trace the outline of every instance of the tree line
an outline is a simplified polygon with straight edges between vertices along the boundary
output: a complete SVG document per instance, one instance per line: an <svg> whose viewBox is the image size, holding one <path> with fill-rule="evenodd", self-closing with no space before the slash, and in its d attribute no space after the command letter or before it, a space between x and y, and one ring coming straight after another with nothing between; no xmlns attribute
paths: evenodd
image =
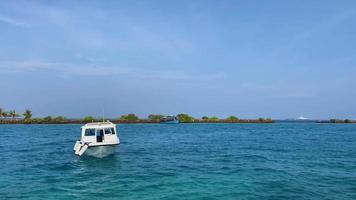
<svg viewBox="0 0 356 200"><path fill-rule="evenodd" d="M107 119L97 118L90 116L86 116L82 118L70 119L63 116L47 116L42 118L38 117L33 118L32 110L26 109L21 115L14 110L6 111L0 107L0 123L13 123L36 124L46 124L77 123L86 123L91 122L106 121ZM227 123L270 123L274 121L270 118L249 119L240 119L235 116L230 116L226 118L221 119L215 116L207 117L209 116L204 116L200 118L195 118L188 114L182 113L177 115L179 122L184 123L220 123L218 122ZM148 118L139 118L136 114L130 113L131 114L122 115L115 119L109 119L115 123L159 123L163 117L166 117L166 115L158 114L151 114L146 117Z"/></svg>
<svg viewBox="0 0 356 200"><path fill-rule="evenodd" d="M30 109L26 109L22 114L20 114L14 110L6 111L2 108L0 106L0 123L23 123L27 124L50 123L66 123L68 122L67 118L66 118L62 116L58 116L52 117L54 116L49 116L41 118L34 118L32 117L33 115L31 110Z"/></svg>
<svg viewBox="0 0 356 200"><path fill-rule="evenodd" d="M14 110L6 111L4 109L0 108L0 118L5 119L12 118L10 119L15 119L21 116L21 115ZM30 119L32 116L32 111L28 109L26 109L22 115L24 119Z"/></svg>
<svg viewBox="0 0 356 200"><path fill-rule="evenodd" d="M317 121L317 123L356 123L356 120L346 119L331 119L329 120L325 120Z"/></svg>
<svg viewBox="0 0 356 200"><path fill-rule="evenodd" d="M51 124L74 123L84 123L104 121L109 120L115 123L159 123L163 117L166 117L166 115L158 114L151 114L146 117L148 118L141 118L136 115L132 113L120 116L120 117L112 119L107 119L97 118L90 116L86 116L82 118L70 119L63 116L47 116L42 118L38 117L33 118L32 110L27 109L21 114L13 110L6 111L0 107L0 124L14 123L33 124ZM275 122L270 118L246 119L241 119L235 116L231 116L224 118L219 118L215 116L204 116L200 118L196 118L188 114L182 113L177 115L177 117L180 123L270 123ZM326 120L316 121L319 123L356 123L356 120L344 119L346 120L338 119L329 119L331 120Z"/></svg>

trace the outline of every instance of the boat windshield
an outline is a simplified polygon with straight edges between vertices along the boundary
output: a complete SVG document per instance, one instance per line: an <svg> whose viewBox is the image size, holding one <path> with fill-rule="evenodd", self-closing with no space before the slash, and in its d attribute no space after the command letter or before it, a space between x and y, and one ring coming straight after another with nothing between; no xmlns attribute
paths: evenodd
<svg viewBox="0 0 356 200"><path fill-rule="evenodd" d="M105 128L105 134L112 134L111 129L109 128Z"/></svg>
<svg viewBox="0 0 356 200"><path fill-rule="evenodd" d="M115 132L114 128L105 128L105 134L113 134L114 136Z"/></svg>
<svg viewBox="0 0 356 200"><path fill-rule="evenodd" d="M86 129L85 132L85 136L95 136L95 129Z"/></svg>

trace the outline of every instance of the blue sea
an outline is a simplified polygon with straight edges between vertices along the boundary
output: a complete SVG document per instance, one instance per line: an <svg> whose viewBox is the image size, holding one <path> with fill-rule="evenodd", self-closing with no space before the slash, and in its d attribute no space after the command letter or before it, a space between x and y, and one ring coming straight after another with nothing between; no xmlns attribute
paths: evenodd
<svg viewBox="0 0 356 200"><path fill-rule="evenodd" d="M0 150L1 154L0 169L0 199L147 199L347 199L356 199L356 124L278 123L272 124L142 124L118 125L119 136L121 140L115 154L104 158L86 157L78 157L73 154L73 146L80 134L80 125L0 125Z"/></svg>

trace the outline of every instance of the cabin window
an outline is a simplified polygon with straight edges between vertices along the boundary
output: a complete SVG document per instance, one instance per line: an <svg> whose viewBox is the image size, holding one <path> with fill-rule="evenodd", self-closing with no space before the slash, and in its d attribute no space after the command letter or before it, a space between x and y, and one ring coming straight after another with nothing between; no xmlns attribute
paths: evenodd
<svg viewBox="0 0 356 200"><path fill-rule="evenodd" d="M105 134L112 134L112 130L109 128L105 128Z"/></svg>
<svg viewBox="0 0 356 200"><path fill-rule="evenodd" d="M86 129L85 132L85 136L95 136L95 129Z"/></svg>
<svg viewBox="0 0 356 200"><path fill-rule="evenodd" d="M111 131L114 136L115 134L115 129L113 128L111 128Z"/></svg>

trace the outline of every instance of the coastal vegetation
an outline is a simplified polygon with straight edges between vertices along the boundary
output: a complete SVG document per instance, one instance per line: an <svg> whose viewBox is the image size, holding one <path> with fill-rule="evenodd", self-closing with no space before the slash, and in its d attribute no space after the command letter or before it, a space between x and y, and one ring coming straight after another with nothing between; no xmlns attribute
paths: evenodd
<svg viewBox="0 0 356 200"><path fill-rule="evenodd" d="M119 121L124 122L137 122L139 121L139 117L134 114L131 113L131 114L119 116L121 117L117 120Z"/></svg>
<svg viewBox="0 0 356 200"><path fill-rule="evenodd" d="M94 117L90 116L87 116L83 118L83 121L86 122L93 122L95 120Z"/></svg>
<svg viewBox="0 0 356 200"><path fill-rule="evenodd" d="M17 111L13 110L7 111L0 107L0 124L54 124L77 123L85 123L103 121L104 119L100 118L96 118L92 116L86 116L82 118L74 118L70 119L63 116L47 116L42 118L38 117L33 117L33 113L30 109L26 109L21 116ZM179 113L177 117L180 123L272 123L275 121L270 118L246 119L242 119L235 116L231 116L221 119L215 116L204 116L200 118L195 118L189 114L183 113ZM151 114L146 117L148 118L140 118L135 114L131 113L126 115L122 115L115 119L107 119L115 123L159 123L165 115L159 114ZM328 120L317 121L315 122L322 123L356 123L356 120L344 119L332 119Z"/></svg>
<svg viewBox="0 0 356 200"><path fill-rule="evenodd" d="M273 123L274 121L270 118L248 119L241 119L237 117L233 116L230 116L224 119L220 119L217 117L207 117L205 116L200 119L195 119L194 122L197 123Z"/></svg>
<svg viewBox="0 0 356 200"><path fill-rule="evenodd" d="M209 117L205 116L199 121L206 122L211 122L211 123L220 121L221 120L217 117L215 116ZM200 119L196 119L195 121L199 120Z"/></svg>
<svg viewBox="0 0 356 200"><path fill-rule="evenodd" d="M240 119L235 116L228 116L230 117L226 118L227 121L234 122L239 120Z"/></svg>
<svg viewBox="0 0 356 200"><path fill-rule="evenodd" d="M53 124L76 123L83 123L103 121L105 119L99 118L95 118L92 116L86 116L82 118L69 119L63 116L47 116L42 118L38 117L33 117L32 111L30 109L26 109L22 115L22 117L14 110L7 112L4 109L0 108L0 124ZM274 122L269 118L265 119L262 118L258 119L240 119L234 116L230 116L225 119L221 119L215 116L209 117L205 116L201 118L195 118L188 114L182 113L177 115L177 117L181 123L270 123ZM146 117L148 118L140 118L135 114L131 113L129 114L120 116L116 119L108 119L115 123L159 123L160 121L166 115L158 114L151 114Z"/></svg>
<svg viewBox="0 0 356 200"><path fill-rule="evenodd" d="M317 122L319 123L356 123L356 120L344 119L331 119L329 120L323 120Z"/></svg>
<svg viewBox="0 0 356 200"><path fill-rule="evenodd" d="M19 120L20 124L21 122L25 124L61 124L68 123L69 121L68 119L62 116L53 117L51 116L46 116L48 117L40 118L29 118L25 119L21 120L23 121ZM83 119L82 121L84 121Z"/></svg>
<svg viewBox="0 0 356 200"><path fill-rule="evenodd" d="M148 119L152 120L157 121L161 120L164 116L165 115L157 114L150 114L148 117Z"/></svg>
<svg viewBox="0 0 356 200"><path fill-rule="evenodd" d="M8 112L8 114L11 118L15 119L15 118L19 117L19 114L14 110L12 110Z"/></svg>
<svg viewBox="0 0 356 200"><path fill-rule="evenodd" d="M191 116L187 114L182 113L177 115L179 122L184 123L191 123L195 121L195 119Z"/></svg>
<svg viewBox="0 0 356 200"><path fill-rule="evenodd" d="M31 119L32 117L32 111L28 109L27 109L23 114L25 121L27 119Z"/></svg>

